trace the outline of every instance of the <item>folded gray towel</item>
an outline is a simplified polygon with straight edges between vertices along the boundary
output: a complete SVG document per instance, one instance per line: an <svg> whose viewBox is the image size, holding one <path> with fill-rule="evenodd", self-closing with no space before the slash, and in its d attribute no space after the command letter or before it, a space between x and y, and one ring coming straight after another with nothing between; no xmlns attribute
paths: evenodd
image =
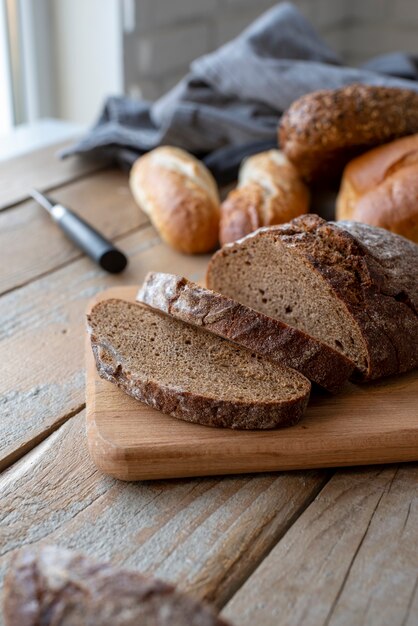
<svg viewBox="0 0 418 626"><path fill-rule="evenodd" d="M217 50L194 61L187 76L168 93L154 103L134 101L124 97L109 97L97 123L85 137L61 154L88 153L107 154L123 163L130 164L140 154L162 144L176 145L200 156L219 151L208 156L206 162L221 182L234 177L236 168L243 156L275 145L277 124L280 116L294 100L306 93L320 89L338 88L355 82L377 85L393 86L418 90L418 64L415 58L399 53L376 58L361 68L345 67L337 56L318 36L311 25L291 3L281 3L264 13L239 36Z"/></svg>

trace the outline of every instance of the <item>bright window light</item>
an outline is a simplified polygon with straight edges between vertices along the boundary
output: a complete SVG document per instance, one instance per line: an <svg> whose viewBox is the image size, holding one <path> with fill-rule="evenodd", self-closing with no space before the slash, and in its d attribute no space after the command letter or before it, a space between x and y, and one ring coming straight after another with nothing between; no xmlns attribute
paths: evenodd
<svg viewBox="0 0 418 626"><path fill-rule="evenodd" d="M0 0L0 134L8 132L13 126L12 100L12 96L9 69L9 55L7 41L7 26L5 14L5 4L4 0Z"/></svg>

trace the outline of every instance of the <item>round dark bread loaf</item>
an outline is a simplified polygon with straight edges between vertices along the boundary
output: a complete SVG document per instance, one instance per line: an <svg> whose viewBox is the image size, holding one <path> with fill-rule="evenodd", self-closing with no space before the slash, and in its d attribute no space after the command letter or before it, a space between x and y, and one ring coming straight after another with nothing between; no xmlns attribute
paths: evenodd
<svg viewBox="0 0 418 626"><path fill-rule="evenodd" d="M99 563L78 553L54 546L44 546L39 548L26 548L17 554L6 577L4 589L4 614L6 626L129 626L218 626L227 626L227 622L219 618L210 607L176 590L173 586L137 573L116 568L107 563Z"/></svg>
<svg viewBox="0 0 418 626"><path fill-rule="evenodd" d="M344 167L352 158L373 147L407 135L418 133L418 92L395 88L354 84L343 88L332 90L322 90L305 95L294 102L282 117L279 127L279 145L287 157L295 166L303 178L308 182L335 179L341 174Z"/></svg>
<svg viewBox="0 0 418 626"><path fill-rule="evenodd" d="M137 300L176 318L230 340L273 361L284 364L297 370L332 393L338 392L349 378L354 368L354 363L339 352L296 328L262 314L229 298L193 283L184 278L170 274L149 272L137 296Z"/></svg>
<svg viewBox="0 0 418 626"><path fill-rule="evenodd" d="M293 369L269 360L200 329L167 316L144 305L110 298L95 305L88 316L88 326L97 368L101 377L115 384L128 394L156 409L183 420L209 426L243 429L268 429L296 424L303 416L308 402L311 386L309 380Z"/></svg>
<svg viewBox="0 0 418 626"><path fill-rule="evenodd" d="M367 380L407 371L418 366L418 245L386 230L363 224L350 222L328 223L316 215L305 215L284 225L262 229L236 243L225 246L213 256L208 269L207 284L211 288L272 317L283 320L301 329L340 351L355 362L357 367L357 378Z"/></svg>

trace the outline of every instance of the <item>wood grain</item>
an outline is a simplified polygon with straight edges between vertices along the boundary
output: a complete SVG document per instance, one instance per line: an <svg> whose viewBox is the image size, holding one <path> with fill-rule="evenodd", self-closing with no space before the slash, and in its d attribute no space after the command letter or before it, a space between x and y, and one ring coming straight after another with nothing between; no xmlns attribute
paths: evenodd
<svg viewBox="0 0 418 626"><path fill-rule="evenodd" d="M272 431L237 431L207 427L182 421L163 414L135 400L110 383L101 379L97 373L89 342L87 342L87 388L86 392L89 450L97 466L108 474L124 480L138 480L187 476L196 476L366 464L418 460L418 426L416 410L418 403L418 376L416 372L365 386L347 385L343 392L335 396L319 392L313 395L305 417L298 426ZM100 295L100 299L114 297L134 301L137 287L111 288Z"/></svg>
<svg viewBox="0 0 418 626"><path fill-rule="evenodd" d="M10 210L0 213L0 293L13 289L73 260L81 257L82 253L65 236L44 210L33 201L28 201ZM89 221L107 237L113 239L129 232L149 222L148 218L136 205L131 195L128 185L128 175L118 170L113 169L91 175L87 178L71 183L53 194L56 199L75 210L84 218Z"/></svg>
<svg viewBox="0 0 418 626"><path fill-rule="evenodd" d="M30 188L36 187L43 191L48 190L104 168L109 164L108 160L98 159L90 159L86 157L77 156L62 160L58 158L57 153L65 147L74 143L66 141L61 143L55 144L0 163L0 210L1 210L28 198Z"/></svg>
<svg viewBox="0 0 418 626"><path fill-rule="evenodd" d="M84 405L84 356L85 312L88 301L97 293L109 286L140 283L149 270L177 271L196 279L203 275L207 262L208 256L190 257L177 253L162 243L152 227L146 227L119 240L119 245L129 254L130 264L122 275L109 275L85 258L80 259L61 269L0 298L0 361L3 367L0 379L0 405L2 417L0 421L0 469L8 465L55 428Z"/></svg>
<svg viewBox="0 0 418 626"><path fill-rule="evenodd" d="M418 623L418 464L358 471L346 471L336 474L224 609L224 615L242 626L257 624L261 626L279 625L340 626L364 625L371 626L411 626Z"/></svg>
<svg viewBox="0 0 418 626"><path fill-rule="evenodd" d="M311 502L328 478L327 472L294 472L289 474L230 477L226 479L193 479L144 483L123 483L107 477L97 471L87 454L85 432L85 416L82 412L70 420L35 449L0 476L0 580L16 549L24 544L42 542L55 543L80 550L98 558L109 559L116 563L164 578L199 597L209 599L221 606L242 583L305 507Z"/></svg>

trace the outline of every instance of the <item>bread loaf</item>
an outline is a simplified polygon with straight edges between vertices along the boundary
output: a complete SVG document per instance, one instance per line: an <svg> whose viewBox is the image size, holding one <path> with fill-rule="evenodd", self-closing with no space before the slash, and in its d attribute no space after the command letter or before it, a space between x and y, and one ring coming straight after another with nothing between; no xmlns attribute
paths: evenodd
<svg viewBox="0 0 418 626"><path fill-rule="evenodd" d="M352 158L373 147L407 135L418 133L418 92L394 88L354 84L349 86L333 90L323 90L308 94L295 101L283 116L279 128L279 144L281 148L306 181L328 180L339 177L344 167Z"/></svg>
<svg viewBox="0 0 418 626"><path fill-rule="evenodd" d="M310 383L304 376L292 369L272 362L205 331L171 318L143 305L113 299L97 303L88 316L88 325L97 368L101 377L115 384L128 394L156 409L183 420L204 425L242 429L266 429L295 424L303 416L310 394Z"/></svg>
<svg viewBox="0 0 418 626"><path fill-rule="evenodd" d="M220 244L232 242L252 232L260 227L286 222L295 217L309 211L309 192L295 168L279 150L271 150L250 157L244 161L239 173L238 187L229 194L221 206L220 237Z"/></svg>
<svg viewBox="0 0 418 626"><path fill-rule="evenodd" d="M332 348L301 331L282 322L266 316L231 299L175 275L152 272L147 275L136 299L185 322L204 329L234 342L260 355L298 370L308 378L334 393L340 390L351 374L354 368L354 363Z"/></svg>
<svg viewBox="0 0 418 626"><path fill-rule="evenodd" d="M336 216L338 220L351 220L381 227L410 239L418 244L418 134L402 138L369 151L353 160L346 166L337 200L337 211Z"/></svg>
<svg viewBox="0 0 418 626"><path fill-rule="evenodd" d="M139 158L133 165L130 175L130 187L135 200L148 216L164 241L180 252L192 254L211 251L218 243L220 211L217 186L212 176L203 163L183 150L168 146L162 146Z"/></svg>
<svg viewBox="0 0 418 626"><path fill-rule="evenodd" d="M418 246L404 238L379 228L352 222L327 223L316 215L307 215L296 219L285 225L263 229L234 244L226 246L214 255L208 267L207 283L210 288L271 317L282 320L317 338L337 350L356 363L358 379L369 380L410 370L418 366Z"/></svg>
<svg viewBox="0 0 418 626"><path fill-rule="evenodd" d="M4 610L5 626L227 626L227 622L217 616L214 610L207 605L179 592L170 584L133 572L114 567L107 563L100 563L75 552L54 546L44 546L36 548L29 547L19 552L14 559L10 570L6 576L4 590Z"/></svg>

